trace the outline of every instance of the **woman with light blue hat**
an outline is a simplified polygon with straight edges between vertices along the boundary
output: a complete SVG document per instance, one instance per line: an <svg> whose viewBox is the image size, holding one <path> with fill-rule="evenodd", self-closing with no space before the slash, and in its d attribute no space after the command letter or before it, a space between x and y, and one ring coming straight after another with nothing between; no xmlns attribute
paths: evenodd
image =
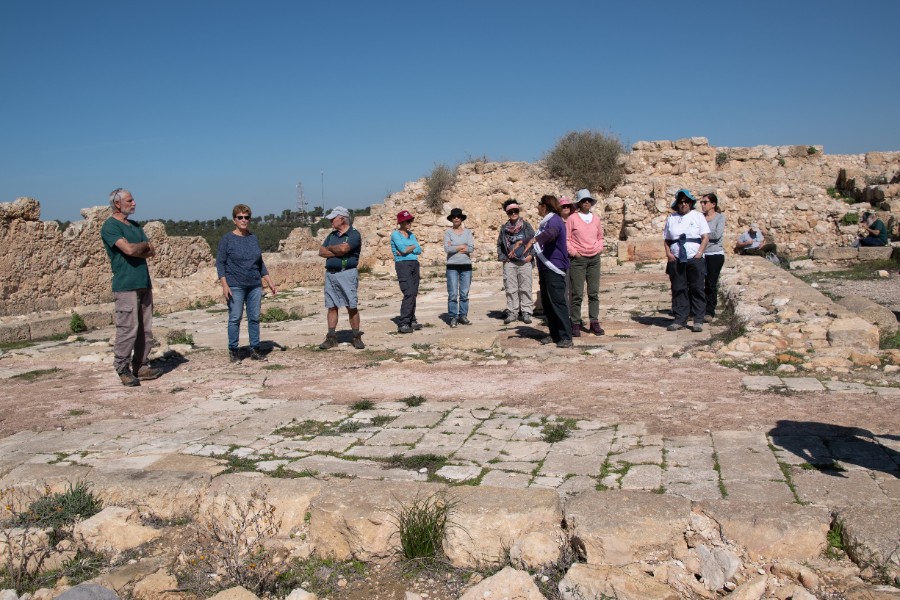
<svg viewBox="0 0 900 600"><path fill-rule="evenodd" d="M664 230L664 246L668 261L666 271L670 279L671 285L674 320L667 328L670 332L686 328L689 313L694 315L693 331L698 332L702 331L706 307L705 278L706 270L703 255L709 240L710 226L702 213L693 210L696 200L687 189L681 189L676 192L672 208L675 212L667 218Z"/></svg>

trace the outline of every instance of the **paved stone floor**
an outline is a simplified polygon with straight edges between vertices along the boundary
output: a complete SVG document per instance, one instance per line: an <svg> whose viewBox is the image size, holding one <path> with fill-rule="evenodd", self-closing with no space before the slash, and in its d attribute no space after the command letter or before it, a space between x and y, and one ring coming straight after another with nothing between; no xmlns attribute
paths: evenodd
<svg viewBox="0 0 900 600"><path fill-rule="evenodd" d="M196 456L221 458L221 469L255 470L275 476L343 477L413 481L437 480L460 484L556 489L564 497L588 489L648 490L697 500L715 498L777 502L809 502L830 505L860 501L900 501L900 438L892 432L818 423L786 422L763 431L707 430L687 436L651 433L640 419L626 422L592 413L568 418L503 403L503 394L483 390L455 401L436 401L412 392L389 401L337 403L309 391L300 381L290 398L268 396L267 381L282 370L278 348L308 348L322 340L321 290L298 289L267 301L265 307L278 305L305 318L264 325L263 336L272 352L265 363L220 364L214 374L194 372L189 364L166 375L157 393L187 392L158 412L98 420L79 426L38 431L24 430L0 440L0 464L5 472L35 468L35 472L82 473L87 468L110 473L151 470ZM670 296L661 272L639 272L609 277L605 282L603 320L607 336L578 338L575 352L540 346L535 340L545 333L537 324L504 326L499 318L503 302L499 283L477 281L472 292L474 326L449 329L441 319L445 298L442 280L423 280L418 314L426 329L409 336L399 335L391 319L399 304L395 283L389 280L364 282L361 304L369 352L388 353L414 371L435 362L458 366L461 379L475 362L512 370L524 365L538 373L560 362L608 356L638 368L644 357L665 356L676 362L717 332L716 325L701 333L665 331ZM109 369L111 329L87 333L83 341L49 342L5 353L0 360L0 376L24 395L30 388L14 379L52 358L55 364L95 365L104 386L83 388L96 402L130 393L115 382ZM763 391L831 396L842 399L862 394L883 397L885 414L895 414L900 387L794 377L746 376L739 394ZM158 337L178 328L190 332L196 346L224 354L225 328L221 305L159 317L155 324ZM320 354L323 362L332 361L335 388L353 374L341 370L341 352L354 352L348 348ZM192 394L192 385L206 376L201 395ZM215 374L224 376L221 385L215 386Z"/></svg>

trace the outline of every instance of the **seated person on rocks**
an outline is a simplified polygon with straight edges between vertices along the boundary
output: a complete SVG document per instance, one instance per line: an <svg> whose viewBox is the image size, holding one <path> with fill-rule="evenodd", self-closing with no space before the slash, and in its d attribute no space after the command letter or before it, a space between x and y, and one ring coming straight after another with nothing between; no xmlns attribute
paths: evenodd
<svg viewBox="0 0 900 600"><path fill-rule="evenodd" d="M764 241L764 237L757 223L752 223L749 227L748 231L741 235L735 246L735 252L741 254L757 255L761 252Z"/></svg>
<svg viewBox="0 0 900 600"><path fill-rule="evenodd" d="M873 213L867 212L863 214L863 219L861 223L862 230L860 234L859 246L888 246L888 237L887 228L882 220Z"/></svg>

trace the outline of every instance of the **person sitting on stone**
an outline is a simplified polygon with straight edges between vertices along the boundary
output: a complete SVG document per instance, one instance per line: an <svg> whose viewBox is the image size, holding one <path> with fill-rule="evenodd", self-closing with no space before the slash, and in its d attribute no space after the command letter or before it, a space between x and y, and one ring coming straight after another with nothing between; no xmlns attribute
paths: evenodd
<svg viewBox="0 0 900 600"><path fill-rule="evenodd" d="M764 242L764 236L760 230L759 225L755 223L751 223L747 232L741 234L735 246L735 252L740 254L749 255L755 255L759 253Z"/></svg>
<svg viewBox="0 0 900 600"><path fill-rule="evenodd" d="M860 234L859 245L879 247L888 245L888 236L887 229L883 221L873 213L865 212L861 224L862 231Z"/></svg>

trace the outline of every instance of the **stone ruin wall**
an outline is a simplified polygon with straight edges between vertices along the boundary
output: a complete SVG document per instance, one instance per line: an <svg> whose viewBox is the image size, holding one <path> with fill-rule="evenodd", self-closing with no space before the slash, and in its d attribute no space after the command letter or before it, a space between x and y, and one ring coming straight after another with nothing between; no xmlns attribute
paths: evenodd
<svg viewBox="0 0 900 600"><path fill-rule="evenodd" d="M0 246L3 250L0 260L0 316L22 314L39 311L63 309L112 301L110 264L100 237L100 228L110 213L108 208L102 206L80 210L83 220L75 222L61 232L57 221L41 221L39 201L29 198L20 198L14 202L0 204ZM184 278L214 263L208 244L200 237L169 237L160 221L145 224L144 230L157 249L157 256L149 262L152 278Z"/></svg>
<svg viewBox="0 0 900 600"><path fill-rule="evenodd" d="M844 214L869 209L870 204L848 205L845 201L829 196L826 189L843 184L848 194L868 198L889 209L880 215L887 224L892 214L900 217L900 152L874 152L856 155L826 155L821 146L761 146L749 148L712 147L704 137L671 141L637 142L625 159L625 181L597 204L602 213L607 242L604 260L654 260L663 258L660 236L676 189L684 187L698 194L714 191L727 218L726 239L731 243L753 222L758 222L768 239L779 244L779 251L793 257L804 256L818 246L850 246L859 226L839 223ZM501 208L506 198L517 198L524 207L523 216L534 226L538 221L536 204L542 194L573 197L576 190L550 177L542 163L504 162L478 162L460 165L457 183L446 193L442 213L437 215L427 209L425 178L412 182L371 209L371 216L357 218L355 225L364 236L363 264L378 272L394 272L388 239L398 211L408 209L416 216L415 232L425 247L423 265L442 266L444 257L441 247L450 207L462 207L468 216L466 223L476 234L475 261L495 262L495 243L499 226L506 220ZM895 182L866 188L866 182ZM716 160L723 152L727 160Z"/></svg>

